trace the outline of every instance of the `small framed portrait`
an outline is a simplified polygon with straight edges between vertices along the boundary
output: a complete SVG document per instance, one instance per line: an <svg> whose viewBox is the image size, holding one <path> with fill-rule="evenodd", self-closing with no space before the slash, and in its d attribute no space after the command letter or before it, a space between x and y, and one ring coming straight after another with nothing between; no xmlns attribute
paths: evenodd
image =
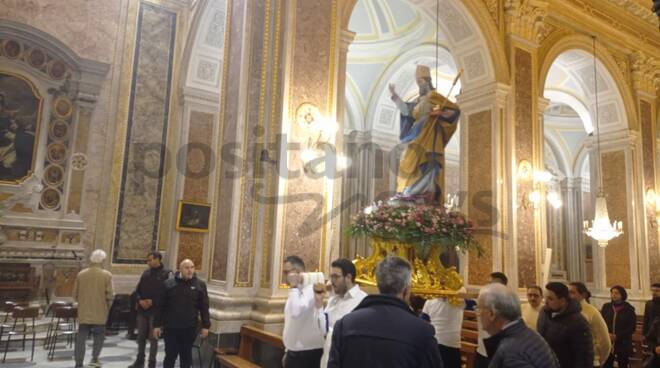
<svg viewBox="0 0 660 368"><path fill-rule="evenodd" d="M208 232L209 228L211 204L183 201L179 201L176 230L178 231L197 232Z"/></svg>

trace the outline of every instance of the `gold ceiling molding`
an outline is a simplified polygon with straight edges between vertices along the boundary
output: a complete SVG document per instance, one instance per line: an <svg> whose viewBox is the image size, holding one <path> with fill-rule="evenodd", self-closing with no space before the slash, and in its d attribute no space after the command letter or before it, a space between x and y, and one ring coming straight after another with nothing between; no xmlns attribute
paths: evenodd
<svg viewBox="0 0 660 368"><path fill-rule="evenodd" d="M495 23L499 26L499 18L498 14L499 6L499 0L483 0L489 12Z"/></svg>
<svg viewBox="0 0 660 368"><path fill-rule="evenodd" d="M657 27L658 23L658 19L652 11L651 8L651 1L647 1L648 6L643 6L635 1L627 0L605 0L610 3L621 7L625 9L628 13L635 17L643 20L650 25Z"/></svg>
<svg viewBox="0 0 660 368"><path fill-rule="evenodd" d="M637 90L642 91L654 95L657 88L660 89L660 74L658 74L657 60L644 54L643 52L638 50L630 55L633 87Z"/></svg>
<svg viewBox="0 0 660 368"><path fill-rule="evenodd" d="M657 35L657 28L651 32L646 26L641 27L637 17L630 13L628 19L621 17L621 13L613 13L611 14L604 10L596 7L594 2L590 0L566 0L567 3L577 6L590 18L607 23L607 29L613 28L626 34L632 38L635 38L634 42L635 46L644 45L660 50L660 39ZM578 17L582 15L571 13L569 9L562 9L562 13L571 14ZM610 1L620 1L618 0L607 0ZM654 36L649 37L650 33Z"/></svg>
<svg viewBox="0 0 660 368"><path fill-rule="evenodd" d="M545 29L545 18L547 14L548 6L548 2L540 0L506 0L504 3L504 8L507 31L511 34L519 36L531 42L538 43L547 35Z"/></svg>

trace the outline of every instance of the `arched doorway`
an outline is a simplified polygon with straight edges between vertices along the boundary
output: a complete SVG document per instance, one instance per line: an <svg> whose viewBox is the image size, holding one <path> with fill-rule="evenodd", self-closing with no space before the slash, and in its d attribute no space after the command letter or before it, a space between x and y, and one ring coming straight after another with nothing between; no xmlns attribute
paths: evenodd
<svg viewBox="0 0 660 368"><path fill-rule="evenodd" d="M459 70L464 70L459 83L452 92L450 100L460 93L468 93L496 81L496 67L491 57L493 49L503 50L487 42L479 24L485 24L491 20L481 19L479 23L462 2L449 0L439 1L359 0L355 6L347 28L357 34L347 54L346 97L344 122L345 152L353 164L343 182L342 196L349 199L357 194L364 194L362 202L357 201L343 211L341 227L346 228L354 214L372 201L389 198L394 192L398 156L395 148L399 142L399 113L391 100L388 85L393 83L403 99L415 97L416 90L414 75L416 65L429 65L436 90L446 95L453 80ZM454 134L446 150L445 193L457 193L461 187L461 158L459 134ZM366 241L351 239L347 236L342 239L342 254L350 258L368 253ZM459 258L455 255L446 260L448 264L457 264ZM442 9L436 23L436 4Z"/></svg>

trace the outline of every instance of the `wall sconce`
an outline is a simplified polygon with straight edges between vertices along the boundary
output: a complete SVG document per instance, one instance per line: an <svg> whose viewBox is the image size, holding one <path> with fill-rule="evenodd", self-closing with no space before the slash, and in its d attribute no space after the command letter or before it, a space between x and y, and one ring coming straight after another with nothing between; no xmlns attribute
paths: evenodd
<svg viewBox="0 0 660 368"><path fill-rule="evenodd" d="M336 135L339 129L339 125L336 121L323 117L318 109L315 105L308 103L303 103L296 109L296 120L298 124L308 135L307 142L300 155L300 159L303 164L303 170L307 173L318 174L326 172L326 163L334 164L335 173L345 170L350 166L351 160L344 155L337 153L334 144Z"/></svg>
<svg viewBox="0 0 660 368"><path fill-rule="evenodd" d="M658 219L660 216L660 197L656 193L654 189L648 189L646 193L646 200L647 206L653 210L653 214L649 216L649 220L650 226L654 229L658 227Z"/></svg>
<svg viewBox="0 0 660 368"><path fill-rule="evenodd" d="M528 193L523 193L521 207L527 209L533 206L533 208L537 209L542 201L544 194L548 202L554 209L558 209L562 207L563 203L561 196L557 191L548 189L548 183L553 179L553 174L545 170L541 171L531 169L531 165L525 159L519 164L518 171L518 178L521 180L528 180L532 179L532 184L533 190Z"/></svg>

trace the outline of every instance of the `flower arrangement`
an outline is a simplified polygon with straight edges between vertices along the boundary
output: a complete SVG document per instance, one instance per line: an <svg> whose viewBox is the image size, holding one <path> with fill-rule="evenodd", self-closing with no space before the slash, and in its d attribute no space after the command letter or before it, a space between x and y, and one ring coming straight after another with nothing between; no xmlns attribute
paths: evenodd
<svg viewBox="0 0 660 368"><path fill-rule="evenodd" d="M454 248L464 253L472 250L477 251L480 256L482 252L480 245L473 237L475 229L473 222L467 219L462 213L455 211L447 212L443 207L427 205L393 205L380 203L367 207L353 218L353 222L348 230L352 236L366 236L395 240L405 243L418 245L424 248L439 246L448 249Z"/></svg>

